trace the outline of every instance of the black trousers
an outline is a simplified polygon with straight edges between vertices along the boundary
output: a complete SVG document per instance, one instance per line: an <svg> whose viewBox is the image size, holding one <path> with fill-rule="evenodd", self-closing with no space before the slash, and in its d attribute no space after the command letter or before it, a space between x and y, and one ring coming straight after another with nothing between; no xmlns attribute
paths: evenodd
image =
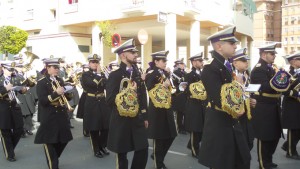
<svg viewBox="0 0 300 169"><path fill-rule="evenodd" d="M279 141L279 139L270 141L265 141L257 139L257 148L258 158L259 166L262 168L270 167L270 165L273 161L273 155L275 152L277 145Z"/></svg>
<svg viewBox="0 0 300 169"><path fill-rule="evenodd" d="M192 155L194 156L198 156L200 145L200 144L202 137L202 132L191 132L190 135L190 139L187 146L190 150L191 148Z"/></svg>
<svg viewBox="0 0 300 169"><path fill-rule="evenodd" d="M23 128L20 128L16 129L0 129L1 140L4 152L6 158L14 158L15 156L14 150L16 147L20 139L23 132Z"/></svg>
<svg viewBox="0 0 300 169"><path fill-rule="evenodd" d="M178 128L179 131L185 131L184 124L184 113L181 111L176 111L176 121Z"/></svg>
<svg viewBox="0 0 300 169"><path fill-rule="evenodd" d="M287 154L291 156L297 153L296 147L300 139L300 129L289 129L288 132L287 137L287 141L284 143L287 144Z"/></svg>
<svg viewBox="0 0 300 169"><path fill-rule="evenodd" d="M131 169L145 169L147 163L148 157L148 148L140 150L134 152L134 154L133 159L131 165ZM119 169L128 169L128 164L127 153L118 153L117 156L117 164L116 168Z"/></svg>
<svg viewBox="0 0 300 169"><path fill-rule="evenodd" d="M160 169L158 168L162 168L165 164L164 163L164 159L167 153L175 138L170 138L166 139L154 139L154 158L155 168Z"/></svg>
<svg viewBox="0 0 300 169"><path fill-rule="evenodd" d="M102 131L96 130L98 131L90 131L90 136L92 148L94 152L95 153L99 152L101 149L106 147L107 145L108 134L108 130L100 130Z"/></svg>
<svg viewBox="0 0 300 169"><path fill-rule="evenodd" d="M44 144L44 148L47 162L49 169L58 169L59 163L59 158L61 155L63 151L67 144L68 143L55 143L51 144Z"/></svg>

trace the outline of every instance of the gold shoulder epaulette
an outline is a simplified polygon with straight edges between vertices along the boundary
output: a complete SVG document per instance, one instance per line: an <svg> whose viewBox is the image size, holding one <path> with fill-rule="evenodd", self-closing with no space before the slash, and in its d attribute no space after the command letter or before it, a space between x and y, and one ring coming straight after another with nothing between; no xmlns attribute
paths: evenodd
<svg viewBox="0 0 300 169"><path fill-rule="evenodd" d="M149 74L153 72L155 70L150 70L150 72L149 70L147 74Z"/></svg>
<svg viewBox="0 0 300 169"><path fill-rule="evenodd" d="M45 78L46 77L42 77L42 78L37 81L39 81Z"/></svg>
<svg viewBox="0 0 300 169"><path fill-rule="evenodd" d="M214 59L213 57L212 59L209 60L205 62L207 63L204 63L204 65L208 65L211 64Z"/></svg>

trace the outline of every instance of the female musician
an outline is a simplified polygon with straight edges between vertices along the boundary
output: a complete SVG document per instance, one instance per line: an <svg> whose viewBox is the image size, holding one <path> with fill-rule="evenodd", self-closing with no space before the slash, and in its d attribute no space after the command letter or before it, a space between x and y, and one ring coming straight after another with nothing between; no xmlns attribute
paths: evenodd
<svg viewBox="0 0 300 169"><path fill-rule="evenodd" d="M166 167L164 163L164 159L173 141L177 135L173 112L171 108L170 102L166 103L160 102L165 100L160 100L157 95L160 91L158 90L170 90L171 85L170 80L166 77L170 76L165 71L168 51L161 51L152 54L152 60L155 65L152 70L150 70L146 76L146 85L149 92L149 95L156 95L153 97L158 98L158 100L152 100L150 96L149 105L149 134L148 138L153 139L154 145L154 159L155 165L157 169L165 169ZM157 85L162 83L163 87L156 90ZM171 96L170 91L161 91L162 93L169 92L169 99ZM159 108L164 106L165 104L166 108ZM152 94L152 89L154 90Z"/></svg>
<svg viewBox="0 0 300 169"><path fill-rule="evenodd" d="M90 135L91 142L95 157L100 158L104 157L104 155L108 155L109 153L106 148L108 133L110 113L112 111L108 107L105 101L105 97L104 92L107 78L106 80L104 73L101 70L99 62L100 60L100 56L96 54L88 55L89 67L89 71L82 73L82 83L83 89L88 93L85 99L84 110L84 118L83 116L84 124L84 130L89 131Z"/></svg>
<svg viewBox="0 0 300 169"><path fill-rule="evenodd" d="M38 106L40 113L40 126L37 131L34 143L37 144L43 144L46 156L47 163L50 169L58 169L59 162L59 158L61 155L68 142L73 139L72 134L70 130L68 119L67 108L68 103L66 99L64 94L66 91L71 89L71 86L64 86L64 83L62 79L57 77L59 70L59 62L57 58L53 58L45 61L46 67L46 72L45 77L39 80L37 84L37 92L39 100Z"/></svg>
<svg viewBox="0 0 300 169"><path fill-rule="evenodd" d="M16 97L16 92L22 93L26 93L26 88L22 87L17 92L15 88L13 91L13 86L21 86L21 82L19 78L12 74L15 66L15 62L7 62L6 64L2 63L3 69L3 74L0 78L0 108L1 106L0 113L0 131L1 141L6 159L11 162L16 161L14 150L16 147L20 139L23 132L23 120L21 110L18 104L18 100Z"/></svg>

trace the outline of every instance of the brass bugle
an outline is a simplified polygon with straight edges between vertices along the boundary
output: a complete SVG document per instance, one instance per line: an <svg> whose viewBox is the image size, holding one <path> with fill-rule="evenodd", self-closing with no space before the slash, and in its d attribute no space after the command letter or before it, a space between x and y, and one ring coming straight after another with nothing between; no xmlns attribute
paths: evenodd
<svg viewBox="0 0 300 169"><path fill-rule="evenodd" d="M60 104L62 105L66 105L68 110L69 112L70 110L70 112L74 110L75 109L71 107L67 99L64 94L62 94L59 99ZM55 79L54 81L57 87L56 88L53 84L52 88L53 86L53 90L57 91L55 90L59 87L61 87L58 81Z"/></svg>

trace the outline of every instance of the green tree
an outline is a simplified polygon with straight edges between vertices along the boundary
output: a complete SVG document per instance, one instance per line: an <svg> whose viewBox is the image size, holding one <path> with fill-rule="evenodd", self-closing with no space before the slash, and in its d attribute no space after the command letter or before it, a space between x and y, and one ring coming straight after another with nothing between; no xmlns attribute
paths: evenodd
<svg viewBox="0 0 300 169"><path fill-rule="evenodd" d="M8 54L8 53L15 54L19 53L26 45L26 42L28 38L28 33L25 31L13 26L3 26L1 27L0 28L0 52L4 53L7 58Z"/></svg>
<svg viewBox="0 0 300 169"><path fill-rule="evenodd" d="M100 35L101 34L100 40L102 40L104 45L108 47L112 47L112 39L113 31L115 30L115 26L109 21L103 21L101 22L97 22L98 27L99 27L101 31Z"/></svg>

